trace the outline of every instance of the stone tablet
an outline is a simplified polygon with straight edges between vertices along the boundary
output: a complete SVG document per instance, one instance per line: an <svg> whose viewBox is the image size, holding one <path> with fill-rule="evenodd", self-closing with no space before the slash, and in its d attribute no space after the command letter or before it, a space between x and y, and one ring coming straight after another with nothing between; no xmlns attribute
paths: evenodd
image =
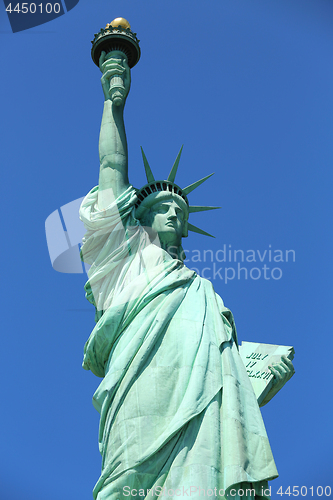
<svg viewBox="0 0 333 500"><path fill-rule="evenodd" d="M283 355L292 361L294 356L294 348L291 346L286 346L248 342L243 341L239 349L240 355L246 368L259 404L260 405L272 387L274 376L268 368L268 366L280 361Z"/></svg>

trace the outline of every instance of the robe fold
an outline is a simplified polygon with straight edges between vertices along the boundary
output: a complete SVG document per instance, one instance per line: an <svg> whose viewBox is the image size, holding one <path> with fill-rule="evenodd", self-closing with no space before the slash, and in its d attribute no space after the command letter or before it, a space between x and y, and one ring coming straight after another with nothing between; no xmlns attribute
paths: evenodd
<svg viewBox="0 0 333 500"><path fill-rule="evenodd" d="M96 307L96 324L85 346L83 367L103 379L93 397L93 404L100 413L99 445L102 456L102 472L93 492L96 500L114 500L138 497L132 492L142 490L145 498L161 497L166 490L191 491L191 497L199 498L201 492L216 488L218 498L223 499L233 487L243 485L256 490L255 498L266 497L267 480L278 476L257 401L245 368L238 352L237 335L232 315L215 292L212 285L159 247L158 241L152 242L146 230L135 217L136 191L130 187L104 211L97 208L97 188L93 189L82 202L80 215L87 229L81 250L82 260L91 265L86 290L88 300Z"/></svg>

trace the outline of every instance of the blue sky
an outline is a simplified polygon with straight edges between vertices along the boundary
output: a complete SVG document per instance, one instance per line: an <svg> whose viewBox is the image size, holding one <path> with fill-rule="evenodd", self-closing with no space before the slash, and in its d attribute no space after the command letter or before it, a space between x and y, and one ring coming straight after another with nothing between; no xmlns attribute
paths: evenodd
<svg viewBox="0 0 333 500"><path fill-rule="evenodd" d="M2 381L0 498L6 500L89 500L101 469L97 442L99 417L90 400L100 380L81 368L83 346L94 324L94 312L84 296L85 275L58 273L52 268L46 242L44 224L49 214L83 195L98 182L98 139L103 100L99 71L90 58L92 35L118 15L127 18L141 42L142 59L132 71L132 85L125 112L131 182L138 188L146 183L140 150L142 144L154 174L161 179L167 175L181 146L185 144L176 181L183 187L212 172L216 174L190 196L191 204L221 205L221 210L192 216L191 221L217 237L213 239L191 233L183 245L189 257L189 265L211 277L215 289L234 314L240 340L295 346L295 376L262 411L280 477L271 483L273 500L280 486L332 486L332 381L331 366L332 237L333 91L333 4L328 0L168 0L142 0L104 1L83 0L67 14L40 27L12 34L4 6L0 6L1 95L3 199L3 242ZM238 261L218 262L225 244L227 250L255 250L256 261L241 263L248 271L237 276ZM235 278L225 282L225 267L235 269ZM285 250L294 250L295 259L285 262ZM275 250L281 250L284 261L274 261ZM271 268L264 279L263 264Z"/></svg>

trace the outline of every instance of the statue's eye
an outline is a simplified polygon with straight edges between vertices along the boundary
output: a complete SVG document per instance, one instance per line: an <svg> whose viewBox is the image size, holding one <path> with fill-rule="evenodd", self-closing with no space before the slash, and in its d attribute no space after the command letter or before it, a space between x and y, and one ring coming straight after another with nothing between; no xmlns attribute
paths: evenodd
<svg viewBox="0 0 333 500"><path fill-rule="evenodd" d="M176 209L176 211L177 215L180 220L183 220L183 211L180 209Z"/></svg>
<svg viewBox="0 0 333 500"><path fill-rule="evenodd" d="M161 205L157 207L156 208L154 211L156 214L164 214L168 212L168 208L170 208L166 205Z"/></svg>

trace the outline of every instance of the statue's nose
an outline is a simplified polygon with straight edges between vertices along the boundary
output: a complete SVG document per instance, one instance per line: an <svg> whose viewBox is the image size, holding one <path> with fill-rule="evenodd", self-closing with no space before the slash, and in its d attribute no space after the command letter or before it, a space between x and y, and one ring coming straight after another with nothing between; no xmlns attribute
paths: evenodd
<svg viewBox="0 0 333 500"><path fill-rule="evenodd" d="M176 219L177 217L176 212L174 208L170 208L168 216L169 219Z"/></svg>

